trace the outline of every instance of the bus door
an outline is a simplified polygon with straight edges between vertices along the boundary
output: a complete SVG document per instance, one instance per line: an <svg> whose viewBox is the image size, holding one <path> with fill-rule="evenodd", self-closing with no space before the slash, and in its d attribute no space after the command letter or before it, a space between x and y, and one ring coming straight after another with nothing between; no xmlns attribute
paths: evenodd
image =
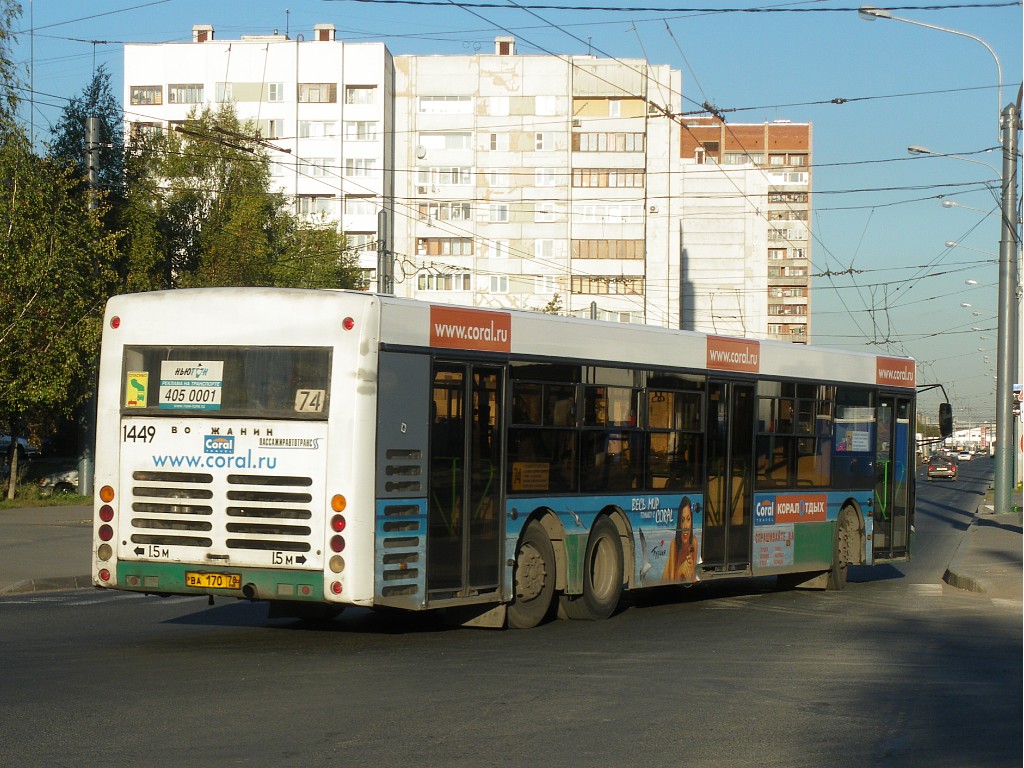
<svg viewBox="0 0 1024 768"><path fill-rule="evenodd" d="M706 429L707 439L706 489L702 534L702 561L705 570L740 570L750 565L751 525L754 471L753 458L756 394L754 384L709 380L708 389Z"/></svg>
<svg viewBox="0 0 1024 768"><path fill-rule="evenodd" d="M433 368L430 435L430 474L428 508L427 585L429 596L436 600L473 596L498 591L501 559L500 537L502 477L501 458L501 410L504 372L501 367L464 363L436 361Z"/></svg>
<svg viewBox="0 0 1024 768"><path fill-rule="evenodd" d="M909 534L912 523L913 434L912 405L910 398L888 395L880 395L876 415L875 484L873 514L874 520L872 544L874 558L880 560L905 556L909 548Z"/></svg>

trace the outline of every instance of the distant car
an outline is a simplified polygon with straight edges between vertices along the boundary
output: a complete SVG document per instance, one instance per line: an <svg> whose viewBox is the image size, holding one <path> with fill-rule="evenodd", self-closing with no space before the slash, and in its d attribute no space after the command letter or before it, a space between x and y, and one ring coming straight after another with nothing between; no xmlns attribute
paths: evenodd
<svg viewBox="0 0 1024 768"><path fill-rule="evenodd" d="M19 437L18 439L19 457L33 459L39 457L40 453L39 448L29 443L25 438ZM8 434L0 434L0 457L4 457L10 449L11 441L11 436Z"/></svg>
<svg viewBox="0 0 1024 768"><path fill-rule="evenodd" d="M972 454L966 451L958 452L957 459L959 461L970 461L972 458Z"/></svg>
<svg viewBox="0 0 1024 768"><path fill-rule="evenodd" d="M46 497L53 495L64 495L78 493L79 474L77 468L54 473L44 476L39 479L39 491L41 496Z"/></svg>
<svg viewBox="0 0 1024 768"><path fill-rule="evenodd" d="M929 480L936 478L944 478L952 480L957 480L958 470L956 463L950 459L940 456L933 456L928 463L927 472L927 476Z"/></svg>

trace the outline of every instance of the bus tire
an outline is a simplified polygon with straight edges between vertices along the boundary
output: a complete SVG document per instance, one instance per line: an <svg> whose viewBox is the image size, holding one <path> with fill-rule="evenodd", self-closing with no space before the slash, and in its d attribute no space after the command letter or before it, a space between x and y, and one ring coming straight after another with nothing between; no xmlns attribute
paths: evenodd
<svg viewBox="0 0 1024 768"><path fill-rule="evenodd" d="M832 567L829 571L826 586L827 590L838 591L846 588L848 567L852 558L854 542L857 538L857 524L856 513L851 507L844 507L840 512L837 524L833 547Z"/></svg>
<svg viewBox="0 0 1024 768"><path fill-rule="evenodd" d="M552 604L556 575L555 557L551 542L542 524L535 519L526 525L517 547L514 578L514 597L507 610L507 626L513 629L527 629L537 626L548 614Z"/></svg>
<svg viewBox="0 0 1024 768"><path fill-rule="evenodd" d="M587 543L583 571L583 593L578 596L561 595L559 601L559 617L577 620L602 620L611 616L619 605L623 588L623 551L616 526L607 516L597 517Z"/></svg>

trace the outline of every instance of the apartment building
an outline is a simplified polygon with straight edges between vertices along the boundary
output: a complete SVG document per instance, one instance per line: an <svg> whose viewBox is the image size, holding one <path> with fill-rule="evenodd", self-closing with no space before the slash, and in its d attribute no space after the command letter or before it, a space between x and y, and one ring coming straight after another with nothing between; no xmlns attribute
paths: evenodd
<svg viewBox="0 0 1024 768"><path fill-rule="evenodd" d="M171 127L197 105L232 101L241 117L253 120L271 148L274 179L302 214L327 216L342 228L375 290L378 241L386 245L395 294L469 306L538 309L557 307L559 313L747 336L809 340L809 125L727 125L713 118L681 118L681 72L639 59L605 59L592 56L520 55L513 37L497 37L493 52L466 55L392 56L383 44L337 42L333 25L322 24L309 36L257 35L218 41L211 26L195 25L192 42L125 46L125 106L129 132Z"/></svg>
<svg viewBox="0 0 1024 768"><path fill-rule="evenodd" d="M679 72L638 60L603 60L590 56L517 55L513 38L497 38L493 54L396 57L396 220L407 205L408 224L396 226L395 249L398 253L396 292L425 299L478 306L541 309L554 303L562 312L619 321L663 323L671 311L661 290L671 245L667 228L671 139L679 127L663 113L679 110Z"/></svg>
<svg viewBox="0 0 1024 768"><path fill-rule="evenodd" d="M194 25L191 43L126 44L124 56L124 107L128 138L141 131L172 129L197 108L232 102L240 118L252 120L270 153L272 176L278 188L294 200L297 214L338 221L366 274L377 271L378 211L389 208L393 193L393 60L384 43L347 43L336 40L333 24L317 25L309 39L278 34L244 36L238 40L216 40L213 26Z"/></svg>
<svg viewBox="0 0 1024 768"><path fill-rule="evenodd" d="M806 343L810 341L811 171L811 124L782 121L760 124L731 124L714 117L685 119L679 136L683 183L681 215L684 323L703 330L710 326L715 332L751 335Z"/></svg>

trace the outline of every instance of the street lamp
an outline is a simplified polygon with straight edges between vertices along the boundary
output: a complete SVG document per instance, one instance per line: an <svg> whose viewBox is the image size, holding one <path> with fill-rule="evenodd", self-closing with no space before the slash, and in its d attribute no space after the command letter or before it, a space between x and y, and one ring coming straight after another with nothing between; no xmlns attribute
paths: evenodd
<svg viewBox="0 0 1024 768"><path fill-rule="evenodd" d="M986 211L986 210L965 205L961 203L946 199L941 202L942 207L949 209L955 207L980 213L991 215L998 208Z"/></svg>
<svg viewBox="0 0 1024 768"><path fill-rule="evenodd" d="M911 145L907 147L908 154L919 155L927 155L954 159L986 167L996 176L995 180L998 181L1000 176L999 171L989 164L983 161L957 154L936 152L926 147L919 145ZM994 189L990 186L985 187L990 191L998 206L999 198ZM951 201L943 201L944 207L952 207L957 204L960 207L965 207ZM946 202L950 202L950 205L945 205Z"/></svg>
<svg viewBox="0 0 1024 768"><path fill-rule="evenodd" d="M997 112L1001 114L1002 106L1002 99L1001 90L1003 82L1001 64L997 55L988 43L976 36L961 31L930 24L893 15L890 10L869 6L862 6L859 10L859 17L865 20L870 21L882 19L897 21L934 30L948 33L973 40L984 46L994 59L997 69L998 80L997 101ZM1003 127L1000 120L999 128Z"/></svg>
<svg viewBox="0 0 1024 768"><path fill-rule="evenodd" d="M1002 71L999 59L992 47L979 37L960 31L896 16L891 11L870 6L861 6L860 17L867 20L888 19L971 39L984 46L996 63L998 84L997 98L999 135L1003 154L1001 179L1001 231L999 253L998 328L996 390L996 436L998 447L995 465L994 510L996 514L1007 514L1013 511L1011 487L1014 480L1013 461L1018 449L1015 433L1016 420L1012 413L1013 383L1019 344L1018 299L1014 294L1018 291L1018 222L1016 204L1017 191L1016 182L1021 93L1016 102L1002 107Z"/></svg>

